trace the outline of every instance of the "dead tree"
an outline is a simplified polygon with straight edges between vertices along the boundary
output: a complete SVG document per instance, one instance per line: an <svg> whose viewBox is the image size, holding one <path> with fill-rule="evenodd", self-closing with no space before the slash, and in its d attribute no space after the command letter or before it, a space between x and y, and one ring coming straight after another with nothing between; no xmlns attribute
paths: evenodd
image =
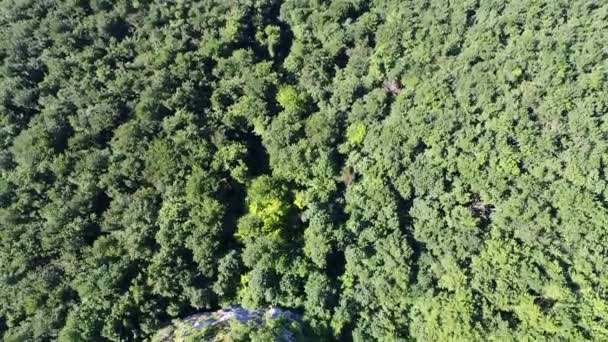
<svg viewBox="0 0 608 342"><path fill-rule="evenodd" d="M387 94L395 96L400 94L402 90L402 85L400 81L398 80L393 80L391 81L385 81L384 84L384 90Z"/></svg>

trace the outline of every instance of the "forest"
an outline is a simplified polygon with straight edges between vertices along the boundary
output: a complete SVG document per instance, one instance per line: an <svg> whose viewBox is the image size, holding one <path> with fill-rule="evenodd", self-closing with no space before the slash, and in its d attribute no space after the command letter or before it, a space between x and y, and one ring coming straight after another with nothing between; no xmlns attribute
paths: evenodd
<svg viewBox="0 0 608 342"><path fill-rule="evenodd" d="M236 305L250 309L281 308L302 315L304 341L608 341L608 2L591 0L0 0L0 338L5 341L146 341L171 320ZM256 333L239 335L241 341L273 339Z"/></svg>

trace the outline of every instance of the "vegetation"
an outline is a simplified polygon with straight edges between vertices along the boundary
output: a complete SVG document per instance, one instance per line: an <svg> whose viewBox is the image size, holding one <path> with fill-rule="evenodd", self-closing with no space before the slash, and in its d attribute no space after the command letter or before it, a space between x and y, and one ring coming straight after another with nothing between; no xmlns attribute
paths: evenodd
<svg viewBox="0 0 608 342"><path fill-rule="evenodd" d="M608 5L601 1L529 0L496 1L372 0L111 1L107 0L1 0L0 9L0 335L6 341L137 341L151 338L168 320L235 304L253 308L277 306L301 312L307 332L317 340L520 341L608 341L608 49ZM237 336L272 336L273 332L242 328Z"/></svg>

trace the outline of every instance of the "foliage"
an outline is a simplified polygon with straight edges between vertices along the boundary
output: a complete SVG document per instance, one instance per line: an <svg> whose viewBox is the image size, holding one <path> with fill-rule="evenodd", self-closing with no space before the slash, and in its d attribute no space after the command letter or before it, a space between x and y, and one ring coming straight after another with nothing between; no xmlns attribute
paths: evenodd
<svg viewBox="0 0 608 342"><path fill-rule="evenodd" d="M314 340L466 340L603 341L608 339L608 183L605 170L608 163L608 54L608 5L600 1L537 1L339 0L68 1L4 0L0 2L0 336L6 341L136 341L148 339L166 322L192 313L236 304L252 307L278 305L301 312ZM246 338L270 339L272 330L244 330Z"/></svg>
<svg viewBox="0 0 608 342"><path fill-rule="evenodd" d="M360 122L357 122L348 127L347 130L346 135L348 143L352 144L353 145L358 145L362 143L366 133L366 128L364 124Z"/></svg>

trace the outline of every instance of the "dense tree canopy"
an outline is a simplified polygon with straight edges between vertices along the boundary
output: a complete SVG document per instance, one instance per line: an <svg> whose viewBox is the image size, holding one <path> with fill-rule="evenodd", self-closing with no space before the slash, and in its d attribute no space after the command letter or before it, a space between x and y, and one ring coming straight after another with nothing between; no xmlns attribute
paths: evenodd
<svg viewBox="0 0 608 342"><path fill-rule="evenodd" d="M531 0L496 1L374 0L111 1L106 0L0 0L0 335L6 341L136 341L148 339L169 320L230 305L258 308L274 305L302 313L306 334L314 340L545 341L608 340L608 5L601 1Z"/></svg>

